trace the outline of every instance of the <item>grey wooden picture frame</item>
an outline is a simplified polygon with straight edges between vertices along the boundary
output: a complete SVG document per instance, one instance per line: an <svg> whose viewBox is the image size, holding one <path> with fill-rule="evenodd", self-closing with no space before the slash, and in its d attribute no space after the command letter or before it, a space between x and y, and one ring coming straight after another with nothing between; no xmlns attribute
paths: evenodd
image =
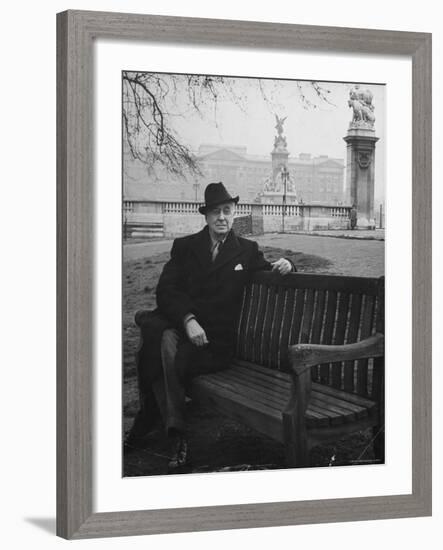
<svg viewBox="0 0 443 550"><path fill-rule="evenodd" d="M423 516L431 514L431 99L431 34L421 33L207 19L80 11L67 11L57 15L57 382L57 535L69 539L197 531ZM226 45L239 47L408 56L412 62L412 117L413 121L412 166L413 181L412 196L412 276L413 280L412 375L412 493L385 496L202 507L94 513L92 468L93 352L92 284L94 239L93 228L94 196L93 183L93 43L96 38L151 41L219 46Z"/></svg>

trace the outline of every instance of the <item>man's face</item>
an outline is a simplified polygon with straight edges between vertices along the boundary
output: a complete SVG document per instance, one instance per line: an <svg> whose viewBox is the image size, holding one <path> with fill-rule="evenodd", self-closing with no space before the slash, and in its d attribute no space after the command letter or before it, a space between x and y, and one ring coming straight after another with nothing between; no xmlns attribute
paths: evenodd
<svg viewBox="0 0 443 550"><path fill-rule="evenodd" d="M223 238L228 233L232 227L234 218L235 208L235 203L231 201L218 205L206 213L206 221L210 231L214 236Z"/></svg>

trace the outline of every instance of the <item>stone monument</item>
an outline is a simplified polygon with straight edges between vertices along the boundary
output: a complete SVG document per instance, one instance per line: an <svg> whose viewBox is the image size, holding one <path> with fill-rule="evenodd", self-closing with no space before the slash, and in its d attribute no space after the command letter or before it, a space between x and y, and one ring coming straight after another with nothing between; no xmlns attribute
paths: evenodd
<svg viewBox="0 0 443 550"><path fill-rule="evenodd" d="M297 203L295 182L288 169L288 163L289 153L287 149L287 142L286 138L283 134L283 125L287 117L281 118L275 115L277 135L274 138L274 146L271 153L272 165L272 171L269 177L265 179L263 186L263 192L261 196L262 203L269 203L280 204L284 202L291 204Z"/></svg>
<svg viewBox="0 0 443 550"><path fill-rule="evenodd" d="M356 84L350 91L348 105L354 112L346 135L343 139L347 144L347 155L346 184L348 199L351 205L355 205L357 212L357 228L364 229L375 229L374 204L374 178L375 156L375 145L379 138L375 136L374 124L375 120L373 100L373 94L369 89L363 90Z"/></svg>

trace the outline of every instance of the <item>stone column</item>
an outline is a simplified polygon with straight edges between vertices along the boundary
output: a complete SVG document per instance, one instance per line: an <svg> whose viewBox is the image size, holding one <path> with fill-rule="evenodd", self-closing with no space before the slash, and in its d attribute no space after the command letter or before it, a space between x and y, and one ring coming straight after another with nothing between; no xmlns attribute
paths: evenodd
<svg viewBox="0 0 443 550"><path fill-rule="evenodd" d="M357 211L357 228L364 229L375 229L374 201L375 145L379 138L375 136L374 121L375 123L374 108L372 101L372 93L369 89L361 90L358 84L350 92L349 107L353 107L353 117L346 136L343 138L347 145L346 190L346 196L351 205L355 204Z"/></svg>
<svg viewBox="0 0 443 550"><path fill-rule="evenodd" d="M347 144L346 192L351 205L355 203L357 210L357 227L361 229L375 229L374 201L374 176L375 154L375 145L378 140L373 129L349 129L348 134L343 138Z"/></svg>

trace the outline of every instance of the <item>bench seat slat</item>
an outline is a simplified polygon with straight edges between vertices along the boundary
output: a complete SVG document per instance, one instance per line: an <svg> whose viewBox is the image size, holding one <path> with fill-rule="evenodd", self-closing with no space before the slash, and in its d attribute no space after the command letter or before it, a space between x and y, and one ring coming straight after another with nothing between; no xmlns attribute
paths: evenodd
<svg viewBox="0 0 443 550"><path fill-rule="evenodd" d="M252 363L234 358L233 363L232 361L233 366L241 366L248 369L252 370L267 376L274 378L274 377L285 381L289 378L288 373L270 369L257 364Z"/></svg>
<svg viewBox="0 0 443 550"><path fill-rule="evenodd" d="M313 382L312 386L313 390L322 393L339 398L341 400L357 406L361 408L367 408L371 409L375 407L376 403L369 399L353 393L349 393L323 384ZM279 379L281 387L285 387L285 386L291 378L289 374L269 369L261 366L238 360L234 360L233 365L236 369L241 366L246 372L249 371L254 372L254 376L263 380L267 379ZM273 384L279 385L277 380Z"/></svg>
<svg viewBox="0 0 443 550"><path fill-rule="evenodd" d="M274 387L280 387L283 389L290 383L291 377L289 374L265 368L258 365L254 365L243 361L234 360L233 365L235 372L245 372L249 376L253 376L258 379L265 381L271 379ZM325 385L313 382L312 387L313 391L328 395L339 399L342 403L346 401L347 408L353 408L347 405L355 405L358 409L372 409L376 406L376 402L357 394L345 392L341 390Z"/></svg>
<svg viewBox="0 0 443 550"><path fill-rule="evenodd" d="M247 409L256 409L258 414L267 414L275 418L281 419L281 415L290 397L292 379L290 375L255 365L235 365L231 368L208 375L201 376L193 380L193 387L199 389L199 394L204 393L205 388L213 392L229 393L231 399L240 402L244 399ZM309 427L333 426L354 421L367 417L375 407L374 402L356 395L352 395L321 384L313 383L311 397L306 414L307 423ZM196 392L191 390L191 395Z"/></svg>
<svg viewBox="0 0 443 550"><path fill-rule="evenodd" d="M376 406L376 402L368 399L356 394L348 393L322 384L312 383L312 389L320 393L335 396L339 398L344 401L355 404L363 408L371 409Z"/></svg>
<svg viewBox="0 0 443 550"><path fill-rule="evenodd" d="M235 372L225 371L221 373L215 373L211 375L211 380L219 384L230 388L234 391L240 391L245 394L252 397L265 405L279 409L281 412L288 400L288 395L286 398L283 393L275 392L270 392L269 389L261 385L237 377Z"/></svg>
<svg viewBox="0 0 443 550"><path fill-rule="evenodd" d="M284 406L288 402L290 395L290 388L289 384L283 387L265 385L262 381L252 379L245 376L240 376L237 370L230 370L222 373L218 373L218 375L232 383L237 383L246 388L250 388L253 390L259 391L269 399L274 401Z"/></svg>
<svg viewBox="0 0 443 550"><path fill-rule="evenodd" d="M312 393L311 395L310 404L312 404L324 408L324 410L330 411L340 419L339 423L343 423L351 421L357 419L357 413L348 409L341 407L339 401L333 400L328 401L318 398L318 394ZM364 413L364 409L362 412Z"/></svg>
<svg viewBox="0 0 443 550"><path fill-rule="evenodd" d="M311 400L308 407L307 411L313 411L320 415L327 420L327 425L335 425L342 424L343 421L338 413L327 409L322 406L322 404L317 403Z"/></svg>
<svg viewBox="0 0 443 550"><path fill-rule="evenodd" d="M261 404L256 401L249 399L241 393L232 391L211 379L211 375L197 377L193 381L192 386L190 391L191 397L205 405L220 412L228 415L241 422L247 416L249 426L266 435L283 443L283 433L281 416L281 412L274 408Z"/></svg>
<svg viewBox="0 0 443 550"><path fill-rule="evenodd" d="M364 413L366 413L366 408L364 407L358 406L347 401L340 399L335 396L322 393L314 390L314 394L318 400L328 403L334 406L338 407L343 410L344 414L347 412L357 416L357 418Z"/></svg>
<svg viewBox="0 0 443 550"><path fill-rule="evenodd" d="M255 400L261 405L275 409L280 416L288 401L289 397L289 385L287 386L285 394L277 392L270 394L267 391L268 388L252 383L248 383L237 376L237 370L223 371L210 375L212 382L219 385L225 389L246 397L250 401ZM317 405L314 403L313 408L307 408L306 417L309 425L328 425L331 418L336 418L337 415L330 413L322 407L321 403Z"/></svg>
<svg viewBox="0 0 443 550"><path fill-rule="evenodd" d="M283 391L287 388L289 388L291 377L287 374L285 379L275 378L271 376L267 376L257 371L253 371L252 369L248 369L243 367L236 366L235 371L236 375L245 377L248 379L254 379L261 382L259 383L267 384L271 387L276 389L276 391Z"/></svg>
<svg viewBox="0 0 443 550"><path fill-rule="evenodd" d="M229 388L233 391L237 391L251 399L256 399L260 403L274 407L281 411L285 408L290 396L290 383L289 379L285 386L281 385L273 388L258 381L256 377L239 376L238 369L230 369L211 375L213 380ZM310 417L312 411L316 413L316 418L326 418L333 425L345 422L345 416L349 418L356 418L356 413L346 408L340 407L340 401L326 398L320 394L313 393L311 397L310 404L307 410L307 417Z"/></svg>
<svg viewBox="0 0 443 550"><path fill-rule="evenodd" d="M249 388L246 388L238 384L234 385L233 383L223 378L210 375L204 379L206 380L197 382L197 384L211 385L218 388L219 391L231 393L235 399L242 401L249 406L249 408L259 409L276 418L281 419L281 408L274 403L268 401L265 396L259 392L255 392Z"/></svg>
<svg viewBox="0 0 443 550"><path fill-rule="evenodd" d="M194 397L198 397L205 393L205 388L212 394L219 394L225 398L237 403L243 403L248 410L257 410L258 413L268 415L276 419L281 423L282 414L286 400L282 402L270 401L267 395L242 384L235 383L233 379L226 379L225 375L226 371L222 372L198 377L193 382L190 394ZM315 404L306 411L307 426L312 427L323 427L332 423L337 425L339 417L335 413L329 412L321 406L316 406Z"/></svg>

